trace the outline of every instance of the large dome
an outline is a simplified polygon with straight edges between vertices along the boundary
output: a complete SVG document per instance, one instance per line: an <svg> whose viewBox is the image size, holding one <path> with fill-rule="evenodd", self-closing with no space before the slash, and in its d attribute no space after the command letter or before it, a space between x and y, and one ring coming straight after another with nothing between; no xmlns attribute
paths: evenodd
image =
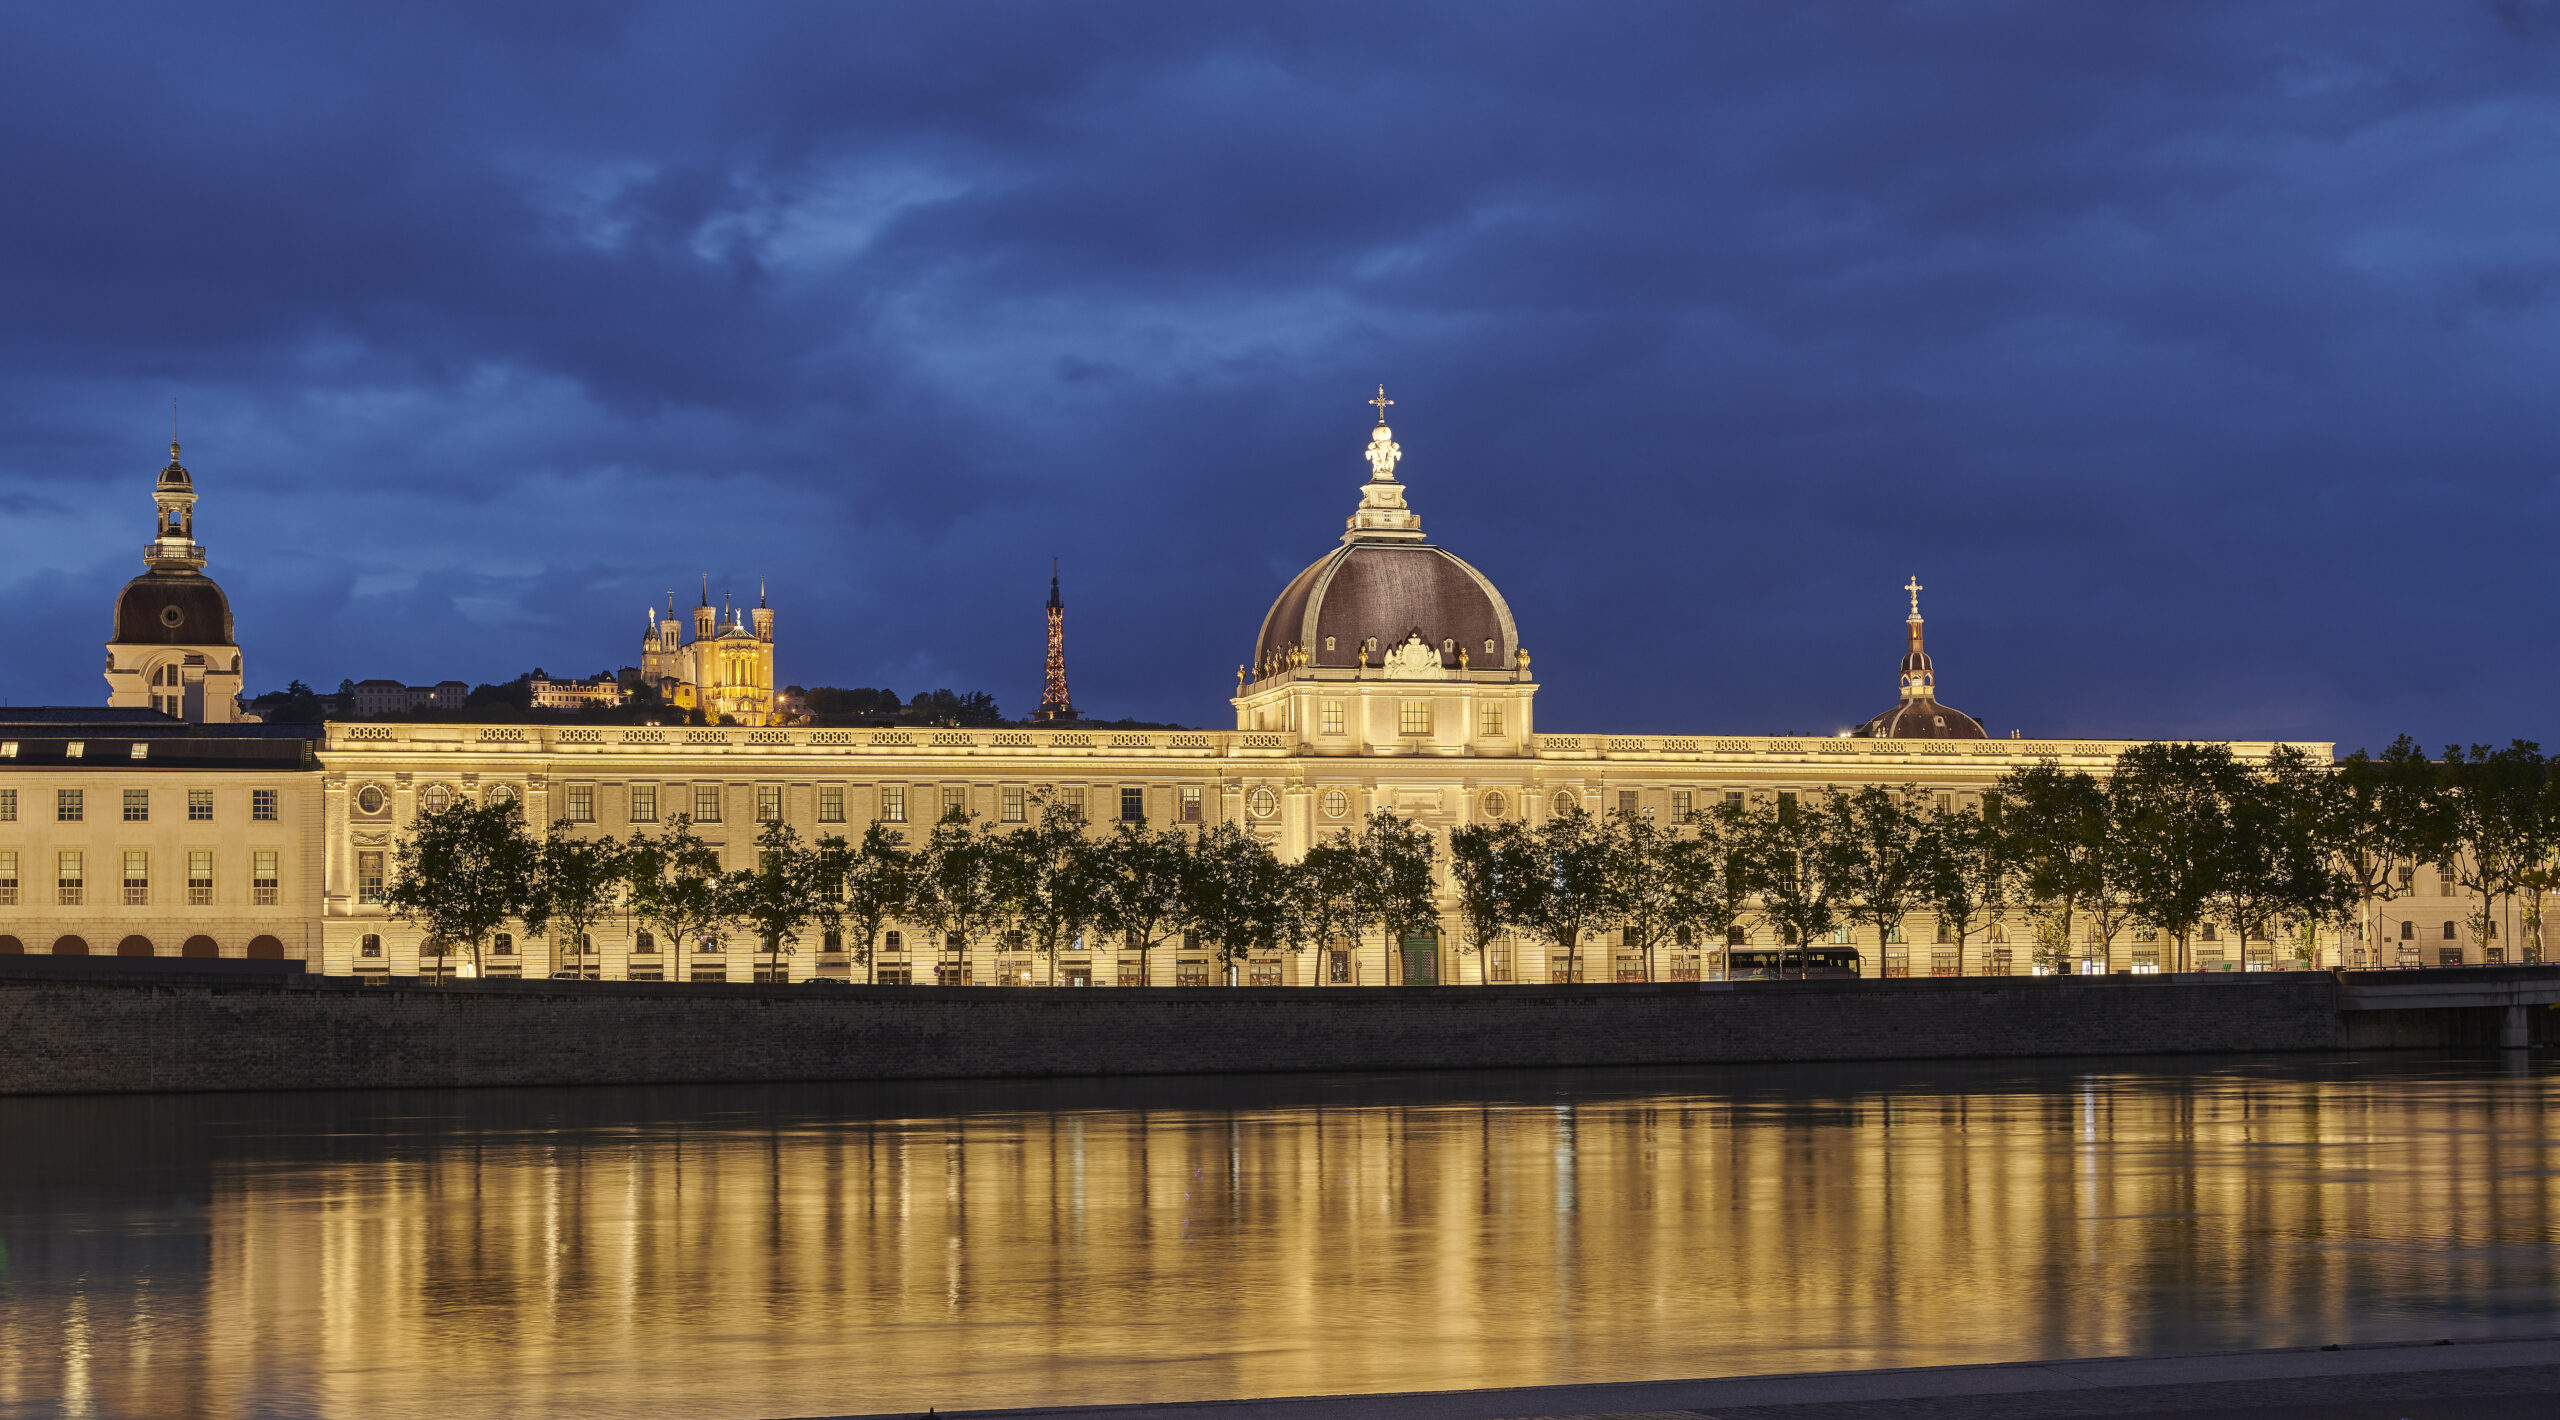
<svg viewBox="0 0 2560 1420"><path fill-rule="evenodd" d="M131 580L119 595L115 611L112 642L150 645L229 646L234 644L232 616L224 593L211 579L191 572L154 571Z"/></svg>
<svg viewBox="0 0 2560 1420"><path fill-rule="evenodd" d="M1511 613L1495 586L1473 566L1444 549L1429 544L1394 472L1403 454L1386 423L1378 423L1366 453L1372 472L1339 547L1306 568L1284 588L1262 622L1251 676L1291 666L1343 669L1381 665L1388 654L1418 638L1449 671L1513 669L1520 644ZM1388 402L1382 388L1376 403L1383 410Z"/></svg>
<svg viewBox="0 0 2560 1420"><path fill-rule="evenodd" d="M1507 668L1518 648L1517 631L1507 604L1484 574L1454 554L1425 542L1357 542L1335 549L1297 575L1275 600L1260 629L1256 665L1301 649L1312 666L1352 668L1362 663L1377 667L1384 653L1416 636L1452 670L1464 663L1475 669Z"/></svg>

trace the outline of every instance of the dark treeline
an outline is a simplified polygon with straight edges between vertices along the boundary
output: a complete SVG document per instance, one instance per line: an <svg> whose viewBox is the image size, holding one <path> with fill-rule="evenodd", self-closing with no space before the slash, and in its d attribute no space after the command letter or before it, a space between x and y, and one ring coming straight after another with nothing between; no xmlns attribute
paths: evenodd
<svg viewBox="0 0 2560 1420"><path fill-rule="evenodd" d="M2128 750L2104 778L2046 763L2008 773L1977 807L1900 786L1740 800L1666 824L1632 811L1465 825L1448 834L1446 871L1433 833L1384 811L1283 863L1266 840L1239 826L1088 829L1079 806L1035 795L1029 823L999 828L955 811L913 843L889 825L808 842L782 821L762 826L754 867L726 870L685 819L627 841L577 837L564 822L536 839L509 802L428 812L398 848L388 901L397 912L472 955L510 922L572 944L616 913L676 944L741 932L773 963L813 937L867 964L891 925L918 928L946 958L990 941L1046 960L1098 940L1140 957L1177 936L1203 944L1228 968L1346 939L1431 937L1449 913L1465 951L1539 942L1579 980L1587 951L1611 934L1650 980L1667 951L1688 961L1763 928L1802 965L1810 947L1863 929L1887 944L1924 916L1965 972L1966 953L2003 919L2028 923L2040 967L2060 970L2073 956L2106 963L2120 938L2170 944L2169 970L2187 968L2199 932L2283 943L2301 963L2316 964L2319 932L2368 943L2380 904L2411 892L2417 864L2434 864L2462 885L2474 941L2495 943L2501 906L2520 909L2524 960L2539 959L2544 894L2560 881L2560 775L2534 744L2450 749L2433 760L2404 738L2378 757L2357 753L2333 765L2284 746L2256 765L2215 744L2156 743Z"/></svg>

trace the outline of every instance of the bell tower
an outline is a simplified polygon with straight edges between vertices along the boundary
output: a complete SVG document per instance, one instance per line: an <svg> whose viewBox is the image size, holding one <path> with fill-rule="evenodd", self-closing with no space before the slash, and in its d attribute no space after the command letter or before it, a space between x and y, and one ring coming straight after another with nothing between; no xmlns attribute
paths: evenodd
<svg viewBox="0 0 2560 1420"><path fill-rule="evenodd" d="M234 639L231 613L221 588L203 573L208 554L194 536L193 512L198 495L173 439L169 459L155 481L153 533L143 549L146 571L119 594L103 674L110 687L109 708L151 708L175 718L201 723L236 723L251 719L241 712L242 658Z"/></svg>

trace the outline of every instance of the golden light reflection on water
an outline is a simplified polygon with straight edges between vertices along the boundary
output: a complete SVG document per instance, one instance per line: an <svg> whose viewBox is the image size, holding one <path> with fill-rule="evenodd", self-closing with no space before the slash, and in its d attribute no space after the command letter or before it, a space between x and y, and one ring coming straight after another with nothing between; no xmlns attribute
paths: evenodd
<svg viewBox="0 0 2560 1420"><path fill-rule="evenodd" d="M780 1416L970 1406L1444 1388L2551 1330L2560 1304L2548 1073L2443 1059L2040 1071L1988 1066L915 1088L534 1092L1 1102L0 1408L23 1414Z"/></svg>

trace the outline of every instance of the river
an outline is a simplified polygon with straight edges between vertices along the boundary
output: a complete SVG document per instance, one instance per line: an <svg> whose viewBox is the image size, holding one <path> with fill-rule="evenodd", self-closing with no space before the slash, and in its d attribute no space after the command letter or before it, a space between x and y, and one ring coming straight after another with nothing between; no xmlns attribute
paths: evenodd
<svg viewBox="0 0 2560 1420"><path fill-rule="evenodd" d="M741 1417L1529 1384L2560 1331L2560 1200L2553 1063L2477 1056L2362 1056L966 1084L333 1093L0 1100L0 1415Z"/></svg>

